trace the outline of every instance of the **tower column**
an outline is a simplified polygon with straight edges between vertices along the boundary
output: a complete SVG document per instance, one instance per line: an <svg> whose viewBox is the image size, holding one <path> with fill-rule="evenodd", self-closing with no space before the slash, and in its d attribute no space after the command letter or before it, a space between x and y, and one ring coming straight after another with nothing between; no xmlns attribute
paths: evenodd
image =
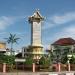
<svg viewBox="0 0 75 75"><path fill-rule="evenodd" d="M40 59L41 56L43 51L43 47L42 43L41 32L42 22L44 19L40 14L38 10L33 14L33 15L29 17L29 22L31 25L31 45L32 49L33 59Z"/></svg>

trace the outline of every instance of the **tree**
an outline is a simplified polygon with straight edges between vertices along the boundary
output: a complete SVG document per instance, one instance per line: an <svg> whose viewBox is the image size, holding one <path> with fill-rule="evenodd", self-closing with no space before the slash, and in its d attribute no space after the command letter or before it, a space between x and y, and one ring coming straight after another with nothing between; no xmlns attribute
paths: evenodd
<svg viewBox="0 0 75 75"><path fill-rule="evenodd" d="M63 50L64 51L62 55L61 62L61 63L66 64L68 60L68 57L67 56L70 52L70 47L65 46Z"/></svg>
<svg viewBox="0 0 75 75"><path fill-rule="evenodd" d="M57 45L53 46L56 48L53 50L53 62L57 63L61 62L61 56L62 58L61 50L61 46Z"/></svg>
<svg viewBox="0 0 75 75"><path fill-rule="evenodd" d="M2 53L0 53L0 63L5 63L6 62L6 58L4 54Z"/></svg>
<svg viewBox="0 0 75 75"><path fill-rule="evenodd" d="M47 68L45 67L49 68L50 62L50 58L48 58L44 56L43 55L39 61L40 66L42 66L42 68Z"/></svg>
<svg viewBox="0 0 75 75"><path fill-rule="evenodd" d="M26 58L25 64L28 65L32 65L33 64L33 60L32 57L27 57L29 58Z"/></svg>
<svg viewBox="0 0 75 75"><path fill-rule="evenodd" d="M46 63L45 59L45 58L46 57L42 56L39 62L39 64L44 65L45 65L45 61Z"/></svg>
<svg viewBox="0 0 75 75"><path fill-rule="evenodd" d="M10 32L10 36L7 38L5 38L7 42L7 43L11 45L11 50L10 51L11 55L9 56L6 55L5 59L6 57L5 61L7 61L5 63L9 64L11 68L12 71L12 69L13 63L15 59L13 55L12 54L13 48L13 44L16 43L17 43L18 39L19 39L21 38L17 38L16 35L17 34L11 34Z"/></svg>
<svg viewBox="0 0 75 75"><path fill-rule="evenodd" d="M6 59L7 60L5 60L7 64L12 65L10 64L14 64L15 60L15 56L9 55L11 56L5 55Z"/></svg>
<svg viewBox="0 0 75 75"><path fill-rule="evenodd" d="M64 64L65 62L66 64L68 59L67 56L70 52L70 48L71 50L70 46L64 46L56 45L55 48L55 50L53 50L53 55L55 56L57 64L59 62L60 62Z"/></svg>
<svg viewBox="0 0 75 75"><path fill-rule="evenodd" d="M18 39L19 39L21 38L17 38L16 35L17 34L11 34L10 32L10 36L8 38L4 38L8 41L6 42L11 45L11 54L12 56L13 44L16 43L17 43Z"/></svg>
<svg viewBox="0 0 75 75"><path fill-rule="evenodd" d="M14 69L13 68L13 64L15 61L15 56L9 55L11 56L5 55L2 53L0 53L0 63L3 63L1 64L5 63L9 65L10 66L10 70Z"/></svg>
<svg viewBox="0 0 75 75"><path fill-rule="evenodd" d="M9 55L5 55L5 59L6 57L5 62L5 63L9 65L10 67L11 72L13 69L13 65L15 62L15 56L13 55L7 56Z"/></svg>
<svg viewBox="0 0 75 75"><path fill-rule="evenodd" d="M72 64L75 64L75 58L72 56L70 60L71 65Z"/></svg>
<svg viewBox="0 0 75 75"><path fill-rule="evenodd" d="M52 65L55 57L55 52L54 52L51 50L48 55L49 60L50 62L49 61L50 65Z"/></svg>

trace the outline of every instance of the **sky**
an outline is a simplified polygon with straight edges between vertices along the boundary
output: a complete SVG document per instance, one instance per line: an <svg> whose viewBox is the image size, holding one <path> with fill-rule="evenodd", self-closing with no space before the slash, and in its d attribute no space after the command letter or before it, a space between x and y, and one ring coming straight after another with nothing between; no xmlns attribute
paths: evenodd
<svg viewBox="0 0 75 75"><path fill-rule="evenodd" d="M40 14L45 17L45 19L42 25L42 43L44 47L45 48L49 47L50 43L51 45L52 43L60 38L65 38L70 37L74 39L75 39L75 0L0 0L0 41L7 41L3 38L8 38L10 33L15 34L17 35L15 36L20 38L18 42L18 44L14 44L14 49L18 50L25 46L31 45L30 44L31 37L30 39L31 34L30 29L31 31L30 26L30 24L28 22L28 17L32 15L33 15L33 14L37 8L38 9L40 10ZM7 44L8 48L9 47L11 46Z"/></svg>

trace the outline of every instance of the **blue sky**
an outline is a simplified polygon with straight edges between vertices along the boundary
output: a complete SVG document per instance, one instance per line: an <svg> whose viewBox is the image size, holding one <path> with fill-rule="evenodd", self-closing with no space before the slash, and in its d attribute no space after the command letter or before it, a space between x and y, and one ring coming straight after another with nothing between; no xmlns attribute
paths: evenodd
<svg viewBox="0 0 75 75"><path fill-rule="evenodd" d="M75 0L0 0L0 41L5 41L4 37L5 38L9 36L9 33L16 34L18 38L19 36L21 39L19 40L17 45L15 44L14 48L17 49L19 49L23 47L24 46L30 45L30 25L27 20L28 20L28 16L31 16L34 12L36 9L40 9L40 13L45 17L45 19L42 26L42 42L44 46L44 48L46 48L52 43L58 39L60 38L67 37L73 37L71 38L75 39Z"/></svg>

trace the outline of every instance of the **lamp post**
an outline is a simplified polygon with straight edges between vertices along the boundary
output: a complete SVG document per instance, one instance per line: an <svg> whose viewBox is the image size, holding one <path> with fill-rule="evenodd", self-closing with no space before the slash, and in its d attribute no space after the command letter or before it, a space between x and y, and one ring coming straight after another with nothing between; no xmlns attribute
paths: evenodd
<svg viewBox="0 0 75 75"><path fill-rule="evenodd" d="M68 62L67 60L68 64L68 71L72 70L70 68L70 60L72 56L72 54L68 54L67 56L68 58Z"/></svg>

